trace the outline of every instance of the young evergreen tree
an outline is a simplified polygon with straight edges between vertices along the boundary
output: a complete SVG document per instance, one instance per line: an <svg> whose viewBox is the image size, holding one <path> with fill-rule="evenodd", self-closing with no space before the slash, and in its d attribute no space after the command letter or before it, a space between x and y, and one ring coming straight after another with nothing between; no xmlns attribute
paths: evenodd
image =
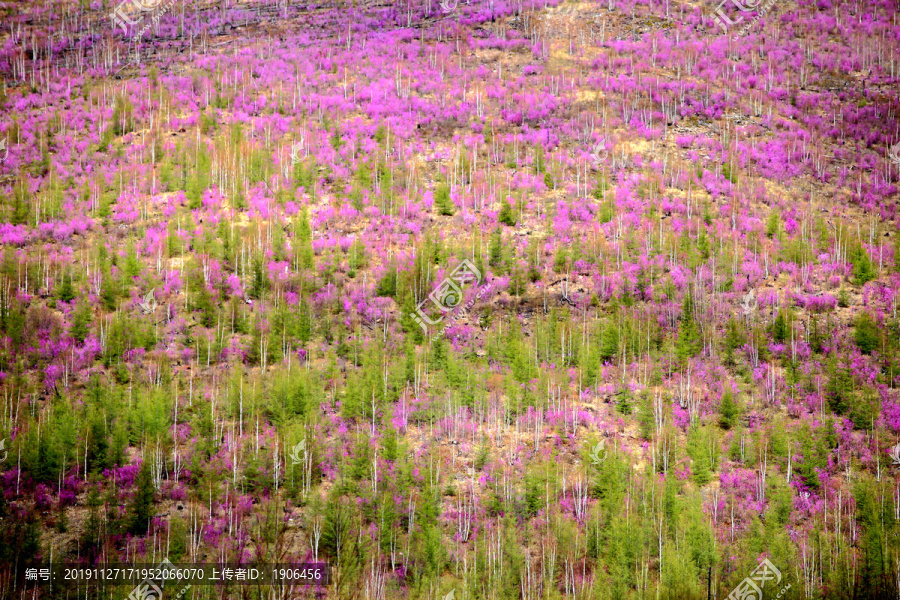
<svg viewBox="0 0 900 600"><path fill-rule="evenodd" d="M766 234L769 238L773 238L780 230L780 218L778 213L773 210L768 217L766 229Z"/></svg>
<svg viewBox="0 0 900 600"><path fill-rule="evenodd" d="M89 328L92 321L92 317L91 306L86 300L82 300L72 312L72 318L69 333L74 340L79 343L83 343L87 336L90 330Z"/></svg>
<svg viewBox="0 0 900 600"><path fill-rule="evenodd" d="M86 504L89 510L87 520L80 541L80 553L86 557L89 564L92 564L100 552L101 546L100 530L101 522L99 508L102 504L102 501L99 489L99 485L96 481L92 481L88 486Z"/></svg>
<svg viewBox="0 0 900 600"><path fill-rule="evenodd" d="M721 398L719 424L722 428L728 430L736 425L739 414L739 408L734 399L733 393L731 389L726 387Z"/></svg>
<svg viewBox="0 0 900 600"><path fill-rule="evenodd" d="M450 196L450 189L448 185L442 182L437 188L434 195L435 199L434 205L439 214L445 216L452 216L455 212L455 207Z"/></svg>
<svg viewBox="0 0 900 600"><path fill-rule="evenodd" d="M736 318L732 317L727 323L724 341L724 352L723 363L728 366L733 366L736 364L735 355L736 351L746 343L746 336L740 323Z"/></svg>
<svg viewBox="0 0 900 600"><path fill-rule="evenodd" d="M379 281L376 287L375 296L391 297L395 297L397 293L397 274L396 265L388 265L388 269Z"/></svg>
<svg viewBox="0 0 900 600"><path fill-rule="evenodd" d="M790 331L791 327L790 322L790 318L786 315L784 310L779 310L779 311L771 327L771 333L775 342L782 343L790 340Z"/></svg>
<svg viewBox="0 0 900 600"><path fill-rule="evenodd" d="M557 249L554 259L554 271L561 274L567 271L569 262L567 248L561 244Z"/></svg>
<svg viewBox="0 0 900 600"><path fill-rule="evenodd" d="M869 312L861 312L856 320L855 327L855 341L860 351L864 354L870 354L879 348L880 343L878 326L872 316Z"/></svg>
<svg viewBox="0 0 900 600"><path fill-rule="evenodd" d="M512 207L508 201L504 199L501 204L501 208L498 214L498 221L503 224L511 227L516 225L516 219Z"/></svg>
<svg viewBox="0 0 900 600"><path fill-rule="evenodd" d="M499 228L491 234L489 249L489 265L497 270L502 265L503 255L502 236Z"/></svg>
<svg viewBox="0 0 900 600"><path fill-rule="evenodd" d="M262 260L256 257L253 262L253 277L249 294L252 299L261 299L268 288L269 284L269 280L264 271Z"/></svg>
<svg viewBox="0 0 900 600"><path fill-rule="evenodd" d="M116 309L119 295L119 283L112 275L108 266L103 269L103 273L101 281L100 297L106 309L112 311Z"/></svg>
<svg viewBox="0 0 900 600"><path fill-rule="evenodd" d="M684 296L679 328L678 335L676 341L676 356L683 365L689 358L698 355L703 347L702 339L699 325L696 320L694 314L694 303L692 295L689 290Z"/></svg>
<svg viewBox="0 0 900 600"><path fill-rule="evenodd" d="M694 480L698 485L702 486L708 483L711 479L711 472L712 466L709 454L709 450L708 435L704 427L699 425L693 425L688 433L687 448L688 453L692 460L692 471Z"/></svg>
<svg viewBox="0 0 900 600"><path fill-rule="evenodd" d="M600 345L600 356L603 361L608 361L613 359L617 356L619 349L619 329L618 325L614 320L610 320L603 329Z"/></svg>
<svg viewBox="0 0 900 600"><path fill-rule="evenodd" d="M853 491L856 502L858 522L861 530L859 546L862 560L860 577L856 580L855 597L868 599L896 597L896 590L891 575L893 571L886 541L885 523L893 521L890 511L877 497L882 494L871 479L864 477L857 481Z"/></svg>
<svg viewBox="0 0 900 600"><path fill-rule="evenodd" d="M839 366L835 357L828 363L827 373L829 377L825 389L829 405L832 411L838 415L843 415L847 413L854 394L854 385L853 378L849 366Z"/></svg>
<svg viewBox="0 0 900 600"><path fill-rule="evenodd" d="M142 463L135 482L135 493L128 506L127 513L127 522L128 532L134 535L143 535L147 533L151 519L154 515L154 506L156 492L149 460L145 458Z"/></svg>
<svg viewBox="0 0 900 600"><path fill-rule="evenodd" d="M855 285L862 285L876 278L877 274L868 253L863 246L861 241L857 241L851 248L848 254L848 257L853 266L853 273L852 280Z"/></svg>
<svg viewBox="0 0 900 600"><path fill-rule="evenodd" d="M57 295L59 299L64 302L71 302L76 296L72 281L72 277L68 270L63 275Z"/></svg>

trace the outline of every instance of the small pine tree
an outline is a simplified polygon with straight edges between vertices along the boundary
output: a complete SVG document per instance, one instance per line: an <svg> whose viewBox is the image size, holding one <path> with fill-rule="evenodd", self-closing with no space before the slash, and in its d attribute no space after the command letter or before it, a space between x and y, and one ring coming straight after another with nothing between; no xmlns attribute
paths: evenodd
<svg viewBox="0 0 900 600"><path fill-rule="evenodd" d="M730 163L724 162L722 168L722 172L723 176L733 184L736 184L737 180L737 176L734 172Z"/></svg>
<svg viewBox="0 0 900 600"><path fill-rule="evenodd" d="M399 458L399 447L396 432L392 427L388 427L385 431L382 440L382 456L385 461L394 462Z"/></svg>
<svg viewBox="0 0 900 600"><path fill-rule="evenodd" d="M336 126L330 137L330 142L335 152L339 151L343 143L343 139L339 131Z"/></svg>
<svg viewBox="0 0 900 600"><path fill-rule="evenodd" d="M295 229L295 235L297 242L295 245L295 251L298 264L300 269L308 269L314 267L314 254L311 243L312 237L312 232L307 211L304 207L299 216Z"/></svg>
<svg viewBox="0 0 900 600"><path fill-rule="evenodd" d="M640 395L640 401L638 411L638 419L640 426L640 433L641 439L647 440L651 440L656 425L654 416L653 399L648 389L644 389Z"/></svg>
<svg viewBox="0 0 900 600"><path fill-rule="evenodd" d="M151 519L154 515L154 505L156 492L151 472L149 460L144 459L136 479L136 490L134 496L129 504L127 513L128 531L134 535L143 535L147 533Z"/></svg>
<svg viewBox="0 0 900 600"><path fill-rule="evenodd" d="M497 229L491 236L489 250L489 262L490 266L497 268L501 265L503 257L502 239L500 229Z"/></svg>
<svg viewBox="0 0 900 600"><path fill-rule="evenodd" d="M244 195L243 187L240 185L232 196L231 201L232 207L236 210L241 211L247 208L247 204L246 199Z"/></svg>
<svg viewBox="0 0 900 600"><path fill-rule="evenodd" d="M631 392L628 387L623 387L619 392L617 406L619 412L624 415L630 415L633 411L633 400Z"/></svg>
<svg viewBox="0 0 900 600"><path fill-rule="evenodd" d="M900 231L898 231L893 234L894 240L894 272L900 273Z"/></svg>
<svg viewBox="0 0 900 600"><path fill-rule="evenodd" d="M391 265L378 283L375 292L375 297L395 297L397 290L397 275L395 266Z"/></svg>
<svg viewBox="0 0 900 600"><path fill-rule="evenodd" d="M83 343L89 332L89 327L91 323L92 319L91 307L87 301L82 300L72 312L72 318L69 333L73 339L79 343Z"/></svg>
<svg viewBox="0 0 900 600"><path fill-rule="evenodd" d="M862 285L876 278L877 274L868 253L862 245L861 242L857 242L851 250L848 257L853 266L853 283L857 285Z"/></svg>
<svg viewBox="0 0 900 600"><path fill-rule="evenodd" d="M322 528L320 547L324 555L333 559L339 559L349 541L348 539L352 523L350 510L340 496L338 487L336 486L324 506L324 522Z"/></svg>
<svg viewBox="0 0 900 600"><path fill-rule="evenodd" d="M849 307L850 299L849 293L845 287L841 287L838 292L837 297L838 305L843 308Z"/></svg>
<svg viewBox="0 0 900 600"><path fill-rule="evenodd" d="M542 509L545 505L543 497L544 487L543 482L534 474L526 474L525 479L525 515L532 516L536 515L538 511Z"/></svg>
<svg viewBox="0 0 900 600"><path fill-rule="evenodd" d="M735 351L746 343L746 337L738 320L732 317L726 325L726 332L724 341L725 351L723 361L725 365L732 366L735 364Z"/></svg>
<svg viewBox="0 0 900 600"><path fill-rule="evenodd" d="M769 238L773 238L777 234L779 230L780 220L778 213L774 211L772 211L769 216L767 222L766 230L766 234Z"/></svg>
<svg viewBox="0 0 900 600"><path fill-rule="evenodd" d="M260 299L268 288L269 281L263 269L262 261L256 258L253 262L253 277L251 287L249 293L250 297L256 299Z"/></svg>
<svg viewBox="0 0 900 600"><path fill-rule="evenodd" d="M200 282L199 287L199 291L195 294L194 309L200 312L200 322L204 327L209 328L214 327L217 312L213 300L212 296L207 287L204 283Z"/></svg>
<svg viewBox="0 0 900 600"><path fill-rule="evenodd" d="M64 302L69 302L75 298L75 294L72 282L72 278L70 273L67 270L63 275L60 287L58 293L58 298Z"/></svg>
<svg viewBox="0 0 900 600"><path fill-rule="evenodd" d="M809 326L809 344L812 351L817 354L822 351L825 340L825 334L819 324L819 322L815 315L810 315Z"/></svg>
<svg viewBox="0 0 900 600"><path fill-rule="evenodd" d="M61 502L58 508L58 517L56 523L56 531L59 533L66 533L68 529L68 520L65 508Z"/></svg>
<svg viewBox="0 0 900 600"><path fill-rule="evenodd" d="M709 258L710 252L710 246L708 238L705 233L706 232L701 231L698 240L697 247L701 258L705 260Z"/></svg>
<svg viewBox="0 0 900 600"><path fill-rule="evenodd" d="M733 393L731 389L726 388L721 398L719 424L722 428L728 430L736 425L739 414L739 409L734 399Z"/></svg>
<svg viewBox="0 0 900 600"><path fill-rule="evenodd" d="M828 383L826 385L826 395L830 407L833 412L838 415L844 415L849 408L854 394L854 382L849 367L845 366L841 367L837 364L836 359L832 359L827 370L829 377Z"/></svg>
<svg viewBox="0 0 900 600"><path fill-rule="evenodd" d="M93 480L88 486L88 491L86 500L86 504L89 508L88 517L80 541L80 553L86 557L91 565L94 559L98 556L100 548L100 533L101 521L99 507L103 504L99 490L99 485Z"/></svg>
<svg viewBox="0 0 900 600"><path fill-rule="evenodd" d="M852 395L847 415L853 423L857 429L866 430L870 430L881 411L881 405L877 392L870 390L864 390L855 393Z"/></svg>
<svg viewBox="0 0 900 600"><path fill-rule="evenodd" d="M700 486L706 485L711 479L711 471L713 466L710 459L708 445L707 434L705 430L699 426L695 425L688 433L688 452L693 462L692 469L694 480Z"/></svg>
<svg viewBox="0 0 900 600"><path fill-rule="evenodd" d="M119 287L118 283L111 274L109 268L105 268L104 271L101 282L100 297L106 309L111 311L116 309L119 293Z"/></svg>
<svg viewBox="0 0 900 600"><path fill-rule="evenodd" d="M503 224L511 227L515 225L517 221L513 213L512 207L508 201L504 199L501 204L501 208L498 214L498 221Z"/></svg>
<svg viewBox="0 0 900 600"><path fill-rule="evenodd" d="M676 355L680 362L684 363L689 358L697 355L702 349L702 340L699 327L695 320L691 319L682 321L680 325L676 342Z"/></svg>
<svg viewBox="0 0 900 600"><path fill-rule="evenodd" d="M860 350L864 354L870 354L879 347L879 333L877 324L869 312L863 312L858 317L856 321L855 332L855 341Z"/></svg>
<svg viewBox="0 0 900 600"><path fill-rule="evenodd" d="M703 346L699 325L694 318L694 309L693 300L689 291L684 297L683 306L683 312L676 342L676 355L680 362L684 363L689 358L698 354L702 350Z"/></svg>
<svg viewBox="0 0 900 600"><path fill-rule="evenodd" d="M123 272L126 278L126 283L131 283L133 278L139 276L142 270L141 264L133 245L128 248L125 259L125 263L123 267Z"/></svg>
<svg viewBox="0 0 900 600"><path fill-rule="evenodd" d="M170 525L168 534L169 538L168 559L173 562L177 562L185 555L187 548L187 528L183 518L173 517L170 521Z"/></svg>
<svg viewBox="0 0 900 600"><path fill-rule="evenodd" d="M554 260L554 271L558 273L563 273L567 270L568 266L568 253L565 247L560 245L557 250Z"/></svg>
<svg viewBox="0 0 900 600"><path fill-rule="evenodd" d="M771 328L772 337L775 342L782 343L789 339L791 326L790 327L789 318L785 316L785 311L780 310L777 315L775 320Z"/></svg>
<svg viewBox="0 0 900 600"><path fill-rule="evenodd" d="M455 212L455 207L450 197L450 187L446 184L440 184L435 191L435 207L440 215L447 216L452 216Z"/></svg>
<svg viewBox="0 0 900 600"><path fill-rule="evenodd" d="M525 279L525 274L522 268L515 266L511 271L511 277L509 285L509 289L511 293L519 297L523 295L526 290Z"/></svg>
<svg viewBox="0 0 900 600"><path fill-rule="evenodd" d="M200 177L191 177L188 181L187 188L185 191L185 195L187 199L187 207L192 210L198 209L202 207L203 190L203 182Z"/></svg>
<svg viewBox="0 0 900 600"><path fill-rule="evenodd" d="M401 327L407 334L409 339L412 343L417 345L423 342L428 331L422 329L422 326L416 321L412 317L416 309L412 295L406 294L402 300L399 321ZM426 329L429 324L425 323Z"/></svg>
<svg viewBox="0 0 900 600"><path fill-rule="evenodd" d="M869 477L860 478L854 486L853 492L857 510L857 521L860 526L859 542L861 561L856 589L858 596L867 598L890 597L896 593L890 589L894 577L891 565L892 561L888 544L889 535L886 531L883 516L885 511L879 497L881 493L878 485Z"/></svg>
<svg viewBox="0 0 900 600"><path fill-rule="evenodd" d="M476 450L474 466L477 471L483 470L490 457L490 446L487 439L482 439L481 443Z"/></svg>
<svg viewBox="0 0 900 600"><path fill-rule="evenodd" d="M617 355L619 348L619 330L615 322L609 322L604 329L601 340L600 353L601 358L605 361L611 360Z"/></svg>

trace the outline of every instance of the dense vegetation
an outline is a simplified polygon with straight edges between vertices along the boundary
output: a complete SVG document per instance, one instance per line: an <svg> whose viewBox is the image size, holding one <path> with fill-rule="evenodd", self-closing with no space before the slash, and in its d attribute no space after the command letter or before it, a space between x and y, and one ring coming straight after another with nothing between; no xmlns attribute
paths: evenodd
<svg viewBox="0 0 900 600"><path fill-rule="evenodd" d="M822 0L775 7L739 38L720 35L708 7L678 1L585 3L501 2L290 5L280 1L177 2L138 41L109 25L106 3L49 2L0 6L14 25L0 35L0 129L8 147L0 167L0 573L0 597L12 597L12 571L28 562L330 561L333 585L292 593L332 598L589 599L725 597L766 558L781 571L782 598L894 598L900 578L900 398L898 175L897 5ZM423 332L411 314L464 258L480 272L452 319ZM188 597L273 597L267 589L193 587Z"/></svg>

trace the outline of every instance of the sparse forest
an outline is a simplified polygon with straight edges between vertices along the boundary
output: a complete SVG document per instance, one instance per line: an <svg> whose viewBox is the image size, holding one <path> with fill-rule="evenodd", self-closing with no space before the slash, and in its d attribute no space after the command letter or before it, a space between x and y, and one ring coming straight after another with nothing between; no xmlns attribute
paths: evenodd
<svg viewBox="0 0 900 600"><path fill-rule="evenodd" d="M758 597L731 593L757 580L766 599L900 599L900 233L897 222L900 170L900 6L888 0L755 3L672 0L501 0L295 3L284 0L44 0L27 2L0 1L0 362L0 598L126 598L134 587L22 582L25 566L121 563L329 563L329 585L189 586L180 598L411 600L667 600Z"/></svg>

